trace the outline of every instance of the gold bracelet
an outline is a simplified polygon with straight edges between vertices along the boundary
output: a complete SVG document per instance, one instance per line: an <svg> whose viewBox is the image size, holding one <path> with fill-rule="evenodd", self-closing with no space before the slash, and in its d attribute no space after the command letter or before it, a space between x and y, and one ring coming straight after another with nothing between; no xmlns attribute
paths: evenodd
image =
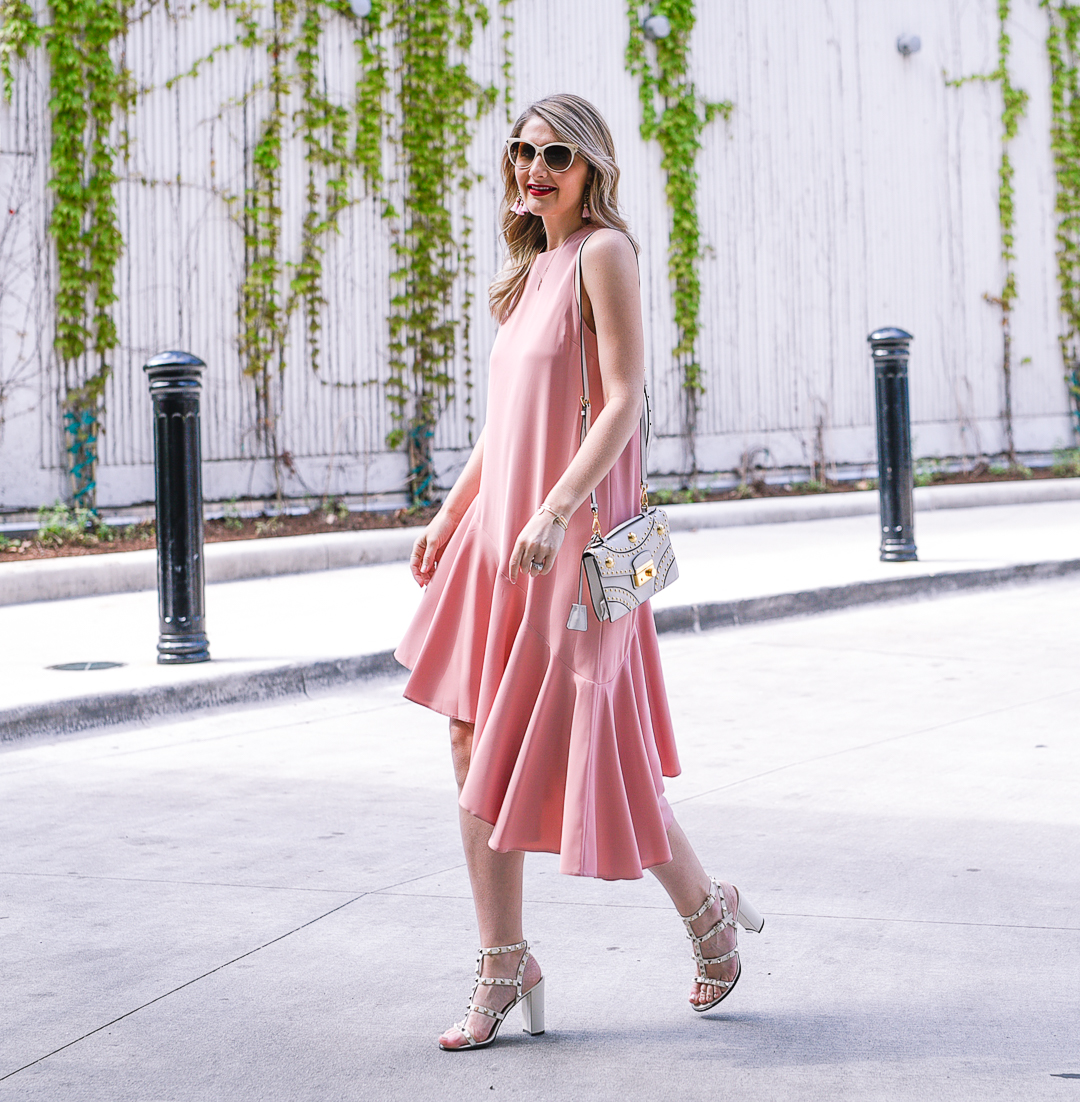
<svg viewBox="0 0 1080 1102"><path fill-rule="evenodd" d="M568 531L568 523L565 517L558 513L548 504L544 503L538 508L538 513L547 512L551 514L554 519L554 523L558 524L564 531Z"/></svg>

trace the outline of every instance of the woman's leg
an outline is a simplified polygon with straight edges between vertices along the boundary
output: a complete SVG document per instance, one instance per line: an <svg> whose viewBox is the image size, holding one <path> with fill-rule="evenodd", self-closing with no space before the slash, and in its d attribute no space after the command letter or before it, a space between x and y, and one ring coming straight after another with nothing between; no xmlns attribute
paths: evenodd
<svg viewBox="0 0 1080 1102"><path fill-rule="evenodd" d="M509 945L522 941L522 879L524 854L519 851L499 854L488 846L493 827L459 807L460 828L472 888L482 948ZM465 781L471 760L473 724L451 719L450 727L452 759L459 793ZM519 952L483 957L482 974L487 977L515 978L523 954ZM498 1010L507 1005L515 995L514 987L482 985L476 991L476 1003ZM469 1014L466 1024L476 1040L484 1040L489 1034L494 1021L487 1015ZM523 980L523 990L528 991L542 976L536 960L530 957ZM446 1047L462 1047L467 1039L452 1026L439 1040Z"/></svg>
<svg viewBox="0 0 1080 1102"><path fill-rule="evenodd" d="M696 912L711 892L711 882L685 834L676 821L667 832L672 855L671 862L649 868L667 892L681 916L688 916ZM719 957L736 947L736 930L727 926L702 945L702 954L707 957ZM737 957L718 964L708 964L705 974L716 979L733 981L738 971ZM694 932L700 936L722 918L719 897L711 908L692 923ZM694 983L690 1003L705 1004L722 995L724 989L714 985ZM736 896L731 884L720 883L729 913L735 916Z"/></svg>

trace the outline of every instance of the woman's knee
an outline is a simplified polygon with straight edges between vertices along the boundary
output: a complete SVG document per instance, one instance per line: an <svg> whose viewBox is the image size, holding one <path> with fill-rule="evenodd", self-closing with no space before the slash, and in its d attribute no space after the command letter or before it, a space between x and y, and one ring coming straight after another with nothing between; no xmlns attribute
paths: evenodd
<svg viewBox="0 0 1080 1102"><path fill-rule="evenodd" d="M474 725L461 720L454 719L450 720L450 735L451 751L455 777L459 789L463 786L470 766L474 729Z"/></svg>

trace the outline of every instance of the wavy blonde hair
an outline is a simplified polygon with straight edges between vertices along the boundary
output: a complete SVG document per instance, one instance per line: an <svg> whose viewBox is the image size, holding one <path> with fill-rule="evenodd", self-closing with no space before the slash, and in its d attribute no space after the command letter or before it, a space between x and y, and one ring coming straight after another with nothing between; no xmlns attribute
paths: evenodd
<svg viewBox="0 0 1080 1102"><path fill-rule="evenodd" d="M589 166L586 186L590 219L586 224L596 228L609 227L627 234L637 252L639 248L618 208L618 183L620 174L611 133L604 119L591 103L573 94L563 93L545 97L527 106L518 117L509 136L518 137L529 118L538 117L555 133L556 139L574 144ZM500 230L508 251L507 259L489 287L489 304L492 314L500 324L508 318L519 300L533 260L548 245L542 218L532 214L518 215L511 209L519 195L514 169L504 148L500 163L505 190L499 207Z"/></svg>

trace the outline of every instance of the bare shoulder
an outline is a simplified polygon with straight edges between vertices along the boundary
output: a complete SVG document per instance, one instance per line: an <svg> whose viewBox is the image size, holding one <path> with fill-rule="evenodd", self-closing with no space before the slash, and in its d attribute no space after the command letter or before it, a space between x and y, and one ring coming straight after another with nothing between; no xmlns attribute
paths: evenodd
<svg viewBox="0 0 1080 1102"><path fill-rule="evenodd" d="M587 239L582 250L583 269L589 274L595 274L601 277L633 275L635 281L637 274L637 256L634 246L627 235L616 229L606 227L595 230Z"/></svg>

